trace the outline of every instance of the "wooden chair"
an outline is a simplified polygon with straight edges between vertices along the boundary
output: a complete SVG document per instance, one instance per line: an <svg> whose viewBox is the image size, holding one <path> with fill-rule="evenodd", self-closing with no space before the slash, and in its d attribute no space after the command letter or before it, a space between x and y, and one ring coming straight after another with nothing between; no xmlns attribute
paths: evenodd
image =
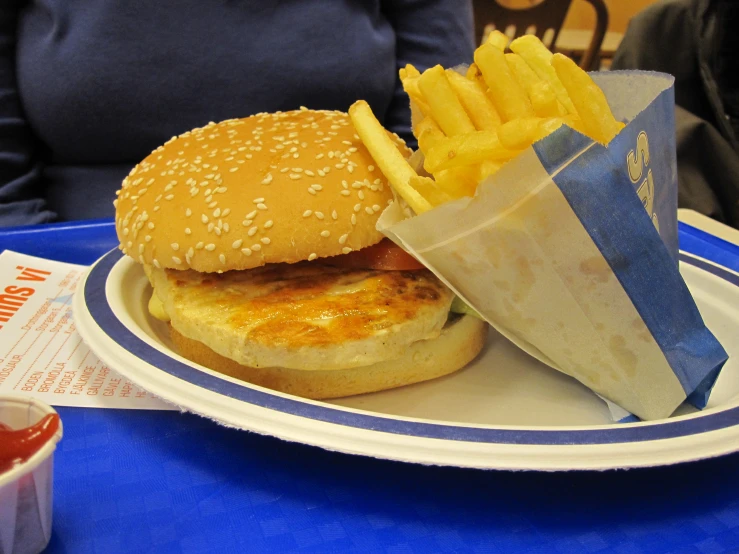
<svg viewBox="0 0 739 554"><path fill-rule="evenodd" d="M536 34L550 49L555 45L572 0L545 0L536 5L515 9L502 6L497 0L473 0L476 35L482 42L492 30L497 29L506 34L511 40L525 34ZM590 44L580 61L580 66L586 70L598 69L595 67L608 24L608 10L603 0L586 0L596 11L596 24Z"/></svg>

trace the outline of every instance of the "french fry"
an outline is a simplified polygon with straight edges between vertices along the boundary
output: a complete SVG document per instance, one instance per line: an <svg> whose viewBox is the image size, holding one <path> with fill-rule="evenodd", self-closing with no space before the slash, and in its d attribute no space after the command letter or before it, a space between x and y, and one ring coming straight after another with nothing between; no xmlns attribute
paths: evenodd
<svg viewBox="0 0 739 554"><path fill-rule="evenodd" d="M512 73L517 80L527 92L531 101L535 114L540 117L548 117L563 116L567 114L567 111L561 103L557 100L556 95L548 82L540 78L528 64L517 54L513 53L504 54L506 61Z"/></svg>
<svg viewBox="0 0 739 554"><path fill-rule="evenodd" d="M437 206L455 199L442 189L439 184L429 177L416 176L411 178L409 184L416 190L434 206Z"/></svg>
<svg viewBox="0 0 739 554"><path fill-rule="evenodd" d="M419 148L424 154L439 140L446 137L436 123L430 118L424 118L416 127L414 132L419 144Z"/></svg>
<svg viewBox="0 0 739 554"><path fill-rule="evenodd" d="M419 71L414 65L410 64L405 64L407 65L399 70L401 80L404 80L406 78L415 78L420 77L421 73Z"/></svg>
<svg viewBox="0 0 739 554"><path fill-rule="evenodd" d="M405 78L401 77L401 82L404 90L409 97L415 104L423 115L426 117L430 117L431 111L425 99L418 86L419 77L406 76Z"/></svg>
<svg viewBox="0 0 739 554"><path fill-rule="evenodd" d="M529 95L534 111L537 116L545 118L563 116L567 114L566 110L557 99L555 94L549 83L545 81L539 81L533 85L529 91Z"/></svg>
<svg viewBox="0 0 739 554"><path fill-rule="evenodd" d="M453 199L456 199L467 196L474 196L478 182L477 175L477 171L475 167L466 166L452 168L440 171L434 174L434 178L439 187L448 195Z"/></svg>
<svg viewBox="0 0 739 554"><path fill-rule="evenodd" d="M466 78L470 80L476 80L481 79L482 75L477 65L474 62L470 64L466 73Z"/></svg>
<svg viewBox="0 0 739 554"><path fill-rule="evenodd" d="M471 132L476 129L461 104L448 81L443 68L438 65L425 71L418 80L418 86L428 104L432 116L446 135L451 136Z"/></svg>
<svg viewBox="0 0 739 554"><path fill-rule="evenodd" d="M430 203L410 185L411 178L418 175L404 158L393 141L374 115L366 101L358 100L349 109L349 115L357 133L384 175L393 187L418 215L433 208Z"/></svg>
<svg viewBox="0 0 739 554"><path fill-rule="evenodd" d="M551 61L552 66L566 89L581 118L583 126L590 137L603 144L608 144L620 131L625 125L614 118L604 94L587 73L576 65L572 60L561 54L555 54Z"/></svg>
<svg viewBox="0 0 739 554"><path fill-rule="evenodd" d="M496 162L488 160L481 163L478 167L477 171L476 182L479 183L488 177L494 174L502 167L503 163L501 162Z"/></svg>
<svg viewBox="0 0 739 554"><path fill-rule="evenodd" d="M503 124L498 130L498 136L502 146L509 149L517 149L521 150L526 148L534 142L534 138L537 134L542 119L537 117L531 117L512 120Z"/></svg>
<svg viewBox="0 0 739 554"><path fill-rule="evenodd" d="M501 123L501 119L492 102L486 95L484 90L477 81L469 80L452 69L446 69L447 78L450 84L473 123L478 130L492 130L498 127Z"/></svg>
<svg viewBox="0 0 739 554"><path fill-rule="evenodd" d="M433 174L449 168L473 165L477 165L487 160L507 160L515 156L519 152L506 149L500 142L496 131L476 131L468 134L450 137L440 140L429 150L424 163L425 170Z"/></svg>
<svg viewBox="0 0 739 554"><path fill-rule="evenodd" d="M504 122L519 118L534 116L533 109L526 93L513 76L509 68L502 51L489 44L483 44L474 52L475 62L480 69L491 94L494 103Z"/></svg>
<svg viewBox="0 0 739 554"><path fill-rule="evenodd" d="M419 149L425 154L429 152L431 148L441 140L445 138L445 135L439 131L432 129L425 129L417 138L417 140L419 145Z"/></svg>
<svg viewBox="0 0 739 554"><path fill-rule="evenodd" d="M522 57L514 53L506 53L504 56L507 64L512 73L521 86L528 92L536 83L543 81L526 62Z"/></svg>
<svg viewBox="0 0 739 554"><path fill-rule="evenodd" d="M570 114L577 113L576 109L568 94L568 93L551 64L552 54L546 46L536 37L532 35L526 35L518 38L511 42L509 46L512 51L521 56L540 78L548 82L553 89L558 99Z"/></svg>
<svg viewBox="0 0 739 554"><path fill-rule="evenodd" d="M486 42L497 48L501 51L505 51L510 41L509 37L500 31L498 30L494 30L489 33Z"/></svg>

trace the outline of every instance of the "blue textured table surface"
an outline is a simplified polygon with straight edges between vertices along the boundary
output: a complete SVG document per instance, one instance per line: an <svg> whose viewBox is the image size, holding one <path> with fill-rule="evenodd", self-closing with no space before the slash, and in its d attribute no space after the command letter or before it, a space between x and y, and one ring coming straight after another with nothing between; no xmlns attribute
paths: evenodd
<svg viewBox="0 0 739 554"><path fill-rule="evenodd" d="M345 455L224 428L197 416L180 413L60 408L66 433L56 453L54 529L49 551L66 553L167 552L344 552L361 551L403 553L457 552L492 553L703 553L739 552L739 455L665 468L599 473L513 473L416 466ZM82 225L66 225L0 231L0 248L71 262L88 264L117 243L109 221ZM739 249L685 225L680 226L681 247L739 271Z"/></svg>

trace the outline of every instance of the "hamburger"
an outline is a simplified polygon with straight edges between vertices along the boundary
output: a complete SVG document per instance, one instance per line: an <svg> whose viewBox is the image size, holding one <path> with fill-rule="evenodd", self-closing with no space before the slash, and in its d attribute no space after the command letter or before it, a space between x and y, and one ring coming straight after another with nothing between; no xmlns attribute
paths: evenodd
<svg viewBox="0 0 739 554"><path fill-rule="evenodd" d="M346 113L301 109L212 123L168 140L132 169L117 193L115 223L121 251L141 263L153 289L148 308L153 317L167 322L174 347L181 356L220 373L275 390L313 399L333 398L382 390L443 376L464 367L479 353L486 339L487 325L474 316L450 312L454 296L433 274L375 230L381 211L394 200L394 193L355 132ZM411 153L397 136L393 136L399 150L406 156Z"/></svg>

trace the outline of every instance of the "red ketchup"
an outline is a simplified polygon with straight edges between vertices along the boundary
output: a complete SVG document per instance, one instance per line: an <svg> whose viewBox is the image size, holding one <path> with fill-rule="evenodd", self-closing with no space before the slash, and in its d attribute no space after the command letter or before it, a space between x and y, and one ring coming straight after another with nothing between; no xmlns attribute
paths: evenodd
<svg viewBox="0 0 739 554"><path fill-rule="evenodd" d="M57 432L61 420L57 414L48 414L33 426L15 431L0 422L0 474L12 469L14 466L27 460L42 448L51 437Z"/></svg>

